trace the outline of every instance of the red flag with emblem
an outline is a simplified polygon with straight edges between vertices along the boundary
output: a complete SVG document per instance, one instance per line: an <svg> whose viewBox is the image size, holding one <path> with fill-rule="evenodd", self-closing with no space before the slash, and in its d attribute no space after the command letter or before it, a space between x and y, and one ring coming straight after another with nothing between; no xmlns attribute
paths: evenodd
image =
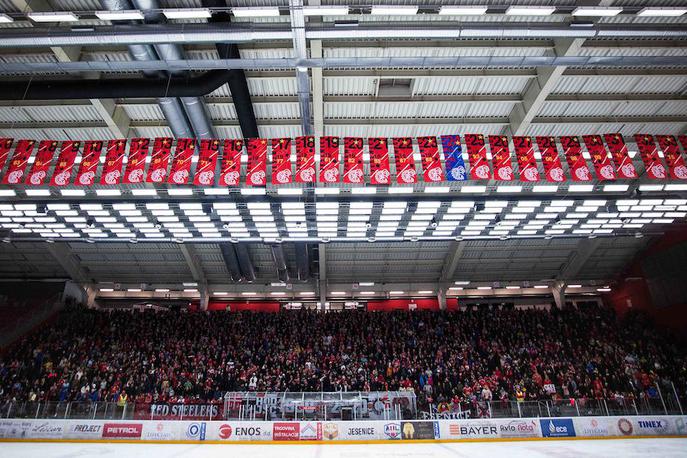
<svg viewBox="0 0 687 458"><path fill-rule="evenodd" d="M340 141L339 137L330 136L320 137L320 166L319 181L325 183L335 183L339 182L340 174L339 168L340 160L339 145Z"/></svg>
<svg viewBox="0 0 687 458"><path fill-rule="evenodd" d="M363 139L359 137L344 137L344 172L343 179L344 183L358 184L364 182Z"/></svg>
<svg viewBox="0 0 687 458"><path fill-rule="evenodd" d="M176 149L168 179L168 183L180 185L183 184L187 184L189 180L192 160L195 149L195 140L190 138L181 138L177 140Z"/></svg>
<svg viewBox="0 0 687 458"><path fill-rule="evenodd" d="M577 136L562 136L561 141L566 159L570 170L573 181L591 181L591 173L582 154L581 145Z"/></svg>
<svg viewBox="0 0 687 458"><path fill-rule="evenodd" d="M536 137L536 141L540 151L546 179L549 182L558 183L566 181L566 178L563 170L562 165L557 149L555 137L551 136L545 137Z"/></svg>
<svg viewBox="0 0 687 458"><path fill-rule="evenodd" d="M660 147L663 152L668 168L671 179L687 180L687 168L685 165L685 161L681 154L675 137L671 135L657 135L656 138Z"/></svg>
<svg viewBox="0 0 687 458"><path fill-rule="evenodd" d="M75 182L76 185L89 186L94 184L97 171L103 146L103 141L86 141L84 147L84 151L80 165L77 174Z"/></svg>
<svg viewBox="0 0 687 458"><path fill-rule="evenodd" d="M81 142L77 141L64 141L53 172L50 184L52 186L65 186L70 183L73 166L79 151Z"/></svg>
<svg viewBox="0 0 687 458"><path fill-rule="evenodd" d="M225 139L223 147L223 155L221 164L220 179L220 185L225 186L238 186L240 179L241 158L243 146L243 140L237 139Z"/></svg>
<svg viewBox="0 0 687 458"><path fill-rule="evenodd" d="M470 175L472 179L479 180L490 179L490 168L487 159L487 151L483 135L479 134L466 134L465 139L470 165Z"/></svg>
<svg viewBox="0 0 687 458"><path fill-rule="evenodd" d="M439 182L445 180L443 169L441 163L437 140L436 136L428 136L426 137L417 137L418 145L422 164L423 174L423 178L425 182Z"/></svg>
<svg viewBox="0 0 687 458"><path fill-rule="evenodd" d="M5 163L10 151L13 142L13 138L0 138L0 173L4 167Z"/></svg>
<svg viewBox="0 0 687 458"><path fill-rule="evenodd" d="M119 184L121 179L123 162L126 151L126 139L119 139L117 140L110 140L107 147L104 167L101 175L100 184L103 185L112 185Z"/></svg>
<svg viewBox="0 0 687 458"><path fill-rule="evenodd" d="M390 163L388 149L388 140L385 138L369 138L368 140L370 155L370 172L371 184L376 185L386 185L390 184Z"/></svg>
<svg viewBox="0 0 687 458"><path fill-rule="evenodd" d="M25 182L27 185L38 186L44 184L47 177L50 166L55 153L58 147L58 142L55 140L45 140L40 142L38 150L31 170L28 174Z"/></svg>
<svg viewBox="0 0 687 458"><path fill-rule="evenodd" d="M680 135L679 137L678 135L678 140L682 146L683 149L686 153L687 151L687 135Z"/></svg>
<svg viewBox="0 0 687 458"><path fill-rule="evenodd" d="M167 173L172 146L172 138L168 137L158 137L154 141L152 152L151 164L148 170L148 173L146 181L150 183L164 183L167 176Z"/></svg>
<svg viewBox="0 0 687 458"><path fill-rule="evenodd" d="M508 143L508 137L491 135L489 138L489 142L491 150L494 170L494 178L501 181L511 181L514 179Z"/></svg>
<svg viewBox="0 0 687 458"><path fill-rule="evenodd" d="M618 178L625 179L630 179L637 178L638 175L630 157L629 156L627 147L621 134L618 133L614 134L605 134L604 138L611 154L617 171Z"/></svg>
<svg viewBox="0 0 687 458"><path fill-rule="evenodd" d="M145 161L148 154L149 146L149 139L145 138L133 138L129 145L129 154L126 168L122 182L125 184L129 184L142 183L145 175Z"/></svg>
<svg viewBox="0 0 687 458"><path fill-rule="evenodd" d="M641 157L645 167L648 177L652 179L666 179L666 174L665 168L662 163L658 154L658 149L655 143L652 135L645 135L637 134L634 136Z"/></svg>
<svg viewBox="0 0 687 458"><path fill-rule="evenodd" d="M518 163L520 180L528 182L536 182L540 180L539 172L537 168L537 164L534 155L534 148L531 137L527 136L514 136L513 139L515 153Z"/></svg>
<svg viewBox="0 0 687 458"><path fill-rule="evenodd" d="M291 156L292 142L290 138L281 138L277 139L272 139L272 183L276 185L291 183L293 178L292 169Z"/></svg>
<svg viewBox="0 0 687 458"><path fill-rule="evenodd" d="M582 137L591 157L592 163L595 169L598 180L616 180L616 175L605 147L601 135L587 135Z"/></svg>
<svg viewBox="0 0 687 458"><path fill-rule="evenodd" d="M17 184L21 183L30 157L35 145L35 140L19 140L16 147L7 171L3 179L2 184Z"/></svg>
<svg viewBox="0 0 687 458"><path fill-rule="evenodd" d="M250 186L266 186L266 172L267 150L267 140L259 138L252 138L247 140L247 147L248 157L246 183Z"/></svg>
<svg viewBox="0 0 687 458"><path fill-rule="evenodd" d="M401 138L393 138L396 173L396 180L398 184L413 184L417 182L417 174L414 161L412 139L409 137L403 137Z"/></svg>
<svg viewBox="0 0 687 458"><path fill-rule="evenodd" d="M219 154L220 142L216 139L202 139L200 145L200 149L198 162L196 168L194 179L194 185L199 186L214 186L216 170Z"/></svg>
<svg viewBox="0 0 687 458"><path fill-rule="evenodd" d="M303 136L299 137L296 137L296 182L303 183L311 183L315 181L316 172L315 171L315 141L313 136Z"/></svg>

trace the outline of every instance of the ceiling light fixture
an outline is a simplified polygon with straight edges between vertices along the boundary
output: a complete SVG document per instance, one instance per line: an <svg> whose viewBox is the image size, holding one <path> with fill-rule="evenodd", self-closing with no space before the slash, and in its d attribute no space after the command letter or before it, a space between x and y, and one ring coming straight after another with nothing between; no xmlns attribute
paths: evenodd
<svg viewBox="0 0 687 458"><path fill-rule="evenodd" d="M165 16L169 19L200 19L209 18L213 15L211 13L208 9L202 8L184 8L182 9L163 9L162 11Z"/></svg>
<svg viewBox="0 0 687 458"><path fill-rule="evenodd" d="M232 8L232 14L236 17L275 17L280 15L280 11L278 7L245 7L241 8Z"/></svg>
<svg viewBox="0 0 687 458"><path fill-rule="evenodd" d="M70 12L31 12L26 15L33 21L42 23L49 22L72 22L80 20L76 15Z"/></svg>
<svg viewBox="0 0 687 458"><path fill-rule="evenodd" d="M120 10L118 11L99 11L95 12L95 16L102 20L116 21L133 20L143 20L144 16L142 12L138 10Z"/></svg>

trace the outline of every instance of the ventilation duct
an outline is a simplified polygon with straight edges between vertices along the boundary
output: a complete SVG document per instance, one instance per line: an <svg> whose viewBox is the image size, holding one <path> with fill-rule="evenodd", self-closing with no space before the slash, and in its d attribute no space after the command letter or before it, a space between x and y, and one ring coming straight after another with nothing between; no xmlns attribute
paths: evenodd
<svg viewBox="0 0 687 458"><path fill-rule="evenodd" d="M223 260L229 272L232 281L237 282L241 281L242 275L238 259L236 253L232 244L222 243L224 244L220 244L220 248Z"/></svg>
<svg viewBox="0 0 687 458"><path fill-rule="evenodd" d="M282 245L271 245L271 251L273 260L277 269L278 277L279 281L283 282L287 282L289 279L289 275L287 266L285 261L285 257Z"/></svg>
<svg viewBox="0 0 687 458"><path fill-rule="evenodd" d="M235 244L235 249L237 257L240 267L242 275L245 280L249 282L253 282L256 280L256 276L254 268L248 252L247 245L243 243Z"/></svg>

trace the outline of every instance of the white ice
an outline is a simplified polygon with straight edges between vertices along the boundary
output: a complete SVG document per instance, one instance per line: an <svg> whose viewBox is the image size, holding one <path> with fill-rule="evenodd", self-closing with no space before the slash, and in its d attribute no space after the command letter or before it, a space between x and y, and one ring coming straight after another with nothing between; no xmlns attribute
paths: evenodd
<svg viewBox="0 0 687 458"><path fill-rule="evenodd" d="M0 443L0 454L3 458L26 457L51 458L81 457L116 458L152 457L245 458L395 458L445 458L468 457L474 458L506 456L510 458L527 458L550 457L564 458L597 457L687 457L687 439L634 439L509 442L459 443L399 443L360 445L347 444L305 445L298 444L290 445L172 444L63 443Z"/></svg>

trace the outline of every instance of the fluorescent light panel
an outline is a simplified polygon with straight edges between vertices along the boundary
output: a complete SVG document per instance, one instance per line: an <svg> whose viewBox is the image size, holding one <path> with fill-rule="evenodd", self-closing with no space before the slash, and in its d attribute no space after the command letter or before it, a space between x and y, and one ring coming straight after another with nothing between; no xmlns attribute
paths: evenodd
<svg viewBox="0 0 687 458"><path fill-rule="evenodd" d="M481 15L485 14L488 8L485 6L442 6L439 12L440 15Z"/></svg>
<svg viewBox="0 0 687 458"><path fill-rule="evenodd" d="M417 14L418 8L417 6L373 6L371 10L371 15L386 15L390 16L395 15L413 15Z"/></svg>
<svg viewBox="0 0 687 458"><path fill-rule="evenodd" d="M655 17L674 17L681 16L687 13L687 8L667 8L646 7L637 13L638 16Z"/></svg>
<svg viewBox="0 0 687 458"><path fill-rule="evenodd" d="M550 15L555 11L556 7L542 6L510 6L506 12L507 15L539 16L543 16Z"/></svg>
<svg viewBox="0 0 687 458"><path fill-rule="evenodd" d="M254 8L250 7L245 7L243 8L232 8L232 12L235 17L275 17L280 15L279 7L258 7Z"/></svg>
<svg viewBox="0 0 687 458"><path fill-rule="evenodd" d="M306 16L338 16L347 15L349 12L348 6L304 6L303 9L303 14Z"/></svg>
<svg viewBox="0 0 687 458"><path fill-rule="evenodd" d="M118 11L99 11L95 12L95 16L102 20L108 20L112 21L121 20L141 20L145 18L142 12L138 10L120 10Z"/></svg>
<svg viewBox="0 0 687 458"><path fill-rule="evenodd" d="M210 18L212 14L208 9L202 8L189 8L187 9L164 9L163 14L169 19L195 19Z"/></svg>
<svg viewBox="0 0 687 458"><path fill-rule="evenodd" d="M70 12L33 12L26 14L32 21L41 23L48 22L71 22L78 21L79 18L74 14Z"/></svg>
<svg viewBox="0 0 687 458"><path fill-rule="evenodd" d="M573 16L600 17L610 17L615 16L621 13L623 9L616 7L578 7L571 13Z"/></svg>

